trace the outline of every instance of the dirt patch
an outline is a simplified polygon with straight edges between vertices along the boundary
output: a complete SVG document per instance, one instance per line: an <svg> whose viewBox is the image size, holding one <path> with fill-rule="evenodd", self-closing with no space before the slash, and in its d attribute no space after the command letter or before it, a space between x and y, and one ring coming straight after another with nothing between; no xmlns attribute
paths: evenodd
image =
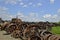
<svg viewBox="0 0 60 40"><path fill-rule="evenodd" d="M17 39L13 38L9 35L2 35L6 32L4 31L0 31L0 40L20 40L22 39Z"/></svg>

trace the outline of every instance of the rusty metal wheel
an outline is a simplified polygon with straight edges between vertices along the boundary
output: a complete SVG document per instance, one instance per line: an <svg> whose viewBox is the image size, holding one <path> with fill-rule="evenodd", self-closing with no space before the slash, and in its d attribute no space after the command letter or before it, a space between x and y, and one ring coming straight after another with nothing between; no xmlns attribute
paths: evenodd
<svg viewBox="0 0 60 40"><path fill-rule="evenodd" d="M14 24L10 24L7 28L6 26L5 32L6 30L7 34L11 34L16 28L18 26Z"/></svg>
<svg viewBox="0 0 60 40"><path fill-rule="evenodd" d="M0 23L0 31L2 31L2 25Z"/></svg>
<svg viewBox="0 0 60 40"><path fill-rule="evenodd" d="M15 38L19 38L22 37L22 32L19 31L21 30L16 30L11 33L11 37Z"/></svg>
<svg viewBox="0 0 60 40"><path fill-rule="evenodd" d="M41 37L35 36L31 36L31 37L27 39L29 40L45 40Z"/></svg>

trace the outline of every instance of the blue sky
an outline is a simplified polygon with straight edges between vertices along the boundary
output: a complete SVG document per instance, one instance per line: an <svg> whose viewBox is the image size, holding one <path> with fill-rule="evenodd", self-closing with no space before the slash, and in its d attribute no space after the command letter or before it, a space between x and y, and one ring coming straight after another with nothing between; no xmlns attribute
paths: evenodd
<svg viewBox="0 0 60 40"><path fill-rule="evenodd" d="M45 21L56 22L60 21L60 0L0 0L0 17L5 20L10 20L10 19L15 17L18 16L18 18L22 19L24 21L31 21L29 22L33 21L36 22L36 21L40 22L38 21Z"/></svg>

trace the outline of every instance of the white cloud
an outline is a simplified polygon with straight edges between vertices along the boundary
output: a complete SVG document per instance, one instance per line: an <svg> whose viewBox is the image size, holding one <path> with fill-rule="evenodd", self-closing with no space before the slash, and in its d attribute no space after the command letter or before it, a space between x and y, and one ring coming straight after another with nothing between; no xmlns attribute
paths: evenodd
<svg viewBox="0 0 60 40"><path fill-rule="evenodd" d="M27 3L25 6L25 4L21 7L25 7L24 8L28 7Z"/></svg>
<svg viewBox="0 0 60 40"><path fill-rule="evenodd" d="M51 14L47 14L42 17L46 18L50 18L51 16Z"/></svg>
<svg viewBox="0 0 60 40"><path fill-rule="evenodd" d="M42 6L42 3L37 3L37 6Z"/></svg>
<svg viewBox="0 0 60 40"><path fill-rule="evenodd" d="M0 11L4 11L9 9L5 7L0 7Z"/></svg>
<svg viewBox="0 0 60 40"><path fill-rule="evenodd" d="M17 1L21 1L23 0L19 0Z"/></svg>
<svg viewBox="0 0 60 40"><path fill-rule="evenodd" d="M60 13L60 9L58 9L57 12Z"/></svg>
<svg viewBox="0 0 60 40"><path fill-rule="evenodd" d="M9 9L5 7L0 7L0 14L5 13L7 13L5 12Z"/></svg>
<svg viewBox="0 0 60 40"><path fill-rule="evenodd" d="M38 3L36 4L32 4L33 7L38 7L42 6L42 3Z"/></svg>
<svg viewBox="0 0 60 40"><path fill-rule="evenodd" d="M34 3L30 2L29 1L28 5L32 5Z"/></svg>
<svg viewBox="0 0 60 40"><path fill-rule="evenodd" d="M27 17L28 20L27 21L29 20L31 22L38 22L39 21L38 14L38 13L31 12Z"/></svg>
<svg viewBox="0 0 60 40"><path fill-rule="evenodd" d="M4 1L7 5L8 3L11 4L16 4L21 1L23 0L4 0Z"/></svg>
<svg viewBox="0 0 60 40"><path fill-rule="evenodd" d="M24 21L35 22L37 22L41 20L38 18L38 14L33 12L29 13L27 16L20 12L17 13L18 17L18 18L22 19Z"/></svg>
<svg viewBox="0 0 60 40"><path fill-rule="evenodd" d="M35 13L32 12L28 15L32 17L35 16Z"/></svg>
<svg viewBox="0 0 60 40"><path fill-rule="evenodd" d="M10 20L12 18L16 18L14 17L18 16L18 18L22 19L24 21L34 22L45 21L49 21L53 22L54 21L55 22L60 21L60 15L58 14L52 14L54 15L50 14L46 14L42 17L40 17L38 13L34 12L31 12L27 15L25 15L21 12L17 12L17 14L13 15L9 14L8 9L9 8L4 7L0 7L0 18L4 19L5 20Z"/></svg>
<svg viewBox="0 0 60 40"><path fill-rule="evenodd" d="M2 18L4 20L9 20L13 17L9 14L7 13L2 13L1 15L0 13L0 18Z"/></svg>
<svg viewBox="0 0 60 40"><path fill-rule="evenodd" d="M22 2L20 2L20 5L24 5L24 3Z"/></svg>
<svg viewBox="0 0 60 40"><path fill-rule="evenodd" d="M33 7L35 7L39 6L37 7L42 6L42 3L40 3L34 4L33 2L25 3L24 4L23 0L4 0L5 5L6 4L10 4L13 5L18 4L19 5L20 3L20 6L25 7L29 6L29 5Z"/></svg>
<svg viewBox="0 0 60 40"><path fill-rule="evenodd" d="M45 21L56 22L60 21L60 17L59 19L60 16L58 14L50 15L52 14L47 14L43 16L43 17Z"/></svg>
<svg viewBox="0 0 60 40"><path fill-rule="evenodd" d="M17 14L18 17L23 18L24 17L23 13L19 12Z"/></svg>
<svg viewBox="0 0 60 40"><path fill-rule="evenodd" d="M55 19L59 16L57 15L53 15L52 18Z"/></svg>
<svg viewBox="0 0 60 40"><path fill-rule="evenodd" d="M8 9L9 8L4 7L0 7L0 18L3 18L1 19L6 20L7 18L7 20L11 19L12 16L9 14Z"/></svg>
<svg viewBox="0 0 60 40"><path fill-rule="evenodd" d="M53 4L55 0L50 0L50 3Z"/></svg>
<svg viewBox="0 0 60 40"><path fill-rule="evenodd" d="M55 19L59 16L57 14L51 15L52 14L47 14L43 16L43 18L50 19Z"/></svg>
<svg viewBox="0 0 60 40"><path fill-rule="evenodd" d="M12 15L8 12L8 8L4 7L0 7L0 18L2 18L4 20L11 20L11 19L16 17L17 15L18 17L18 18L22 19L24 21L35 22L39 21L38 14L33 12L29 13L29 15L27 15L27 16L20 12L16 12L18 13L14 15Z"/></svg>

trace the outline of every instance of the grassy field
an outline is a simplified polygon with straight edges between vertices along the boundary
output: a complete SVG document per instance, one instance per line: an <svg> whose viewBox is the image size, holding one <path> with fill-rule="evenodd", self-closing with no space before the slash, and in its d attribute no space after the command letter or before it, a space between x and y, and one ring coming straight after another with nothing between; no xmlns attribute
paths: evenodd
<svg viewBox="0 0 60 40"><path fill-rule="evenodd" d="M57 34L60 35L60 26L55 26L57 27L52 27L51 33L52 32L53 34Z"/></svg>

